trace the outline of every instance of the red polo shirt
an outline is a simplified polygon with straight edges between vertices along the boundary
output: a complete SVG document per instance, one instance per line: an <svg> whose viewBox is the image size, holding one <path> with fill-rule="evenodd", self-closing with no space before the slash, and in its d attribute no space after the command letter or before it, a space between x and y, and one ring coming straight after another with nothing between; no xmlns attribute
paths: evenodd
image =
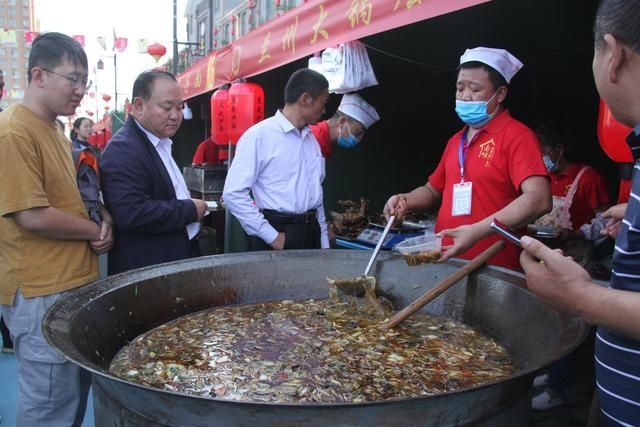
<svg viewBox="0 0 640 427"><path fill-rule="evenodd" d="M547 172L542 160L536 135L532 130L510 116L508 110L504 110L476 134L465 153L465 182L472 182L472 202L470 215L451 216L453 185L460 182L459 148L462 135L466 128L458 132L449 140L438 166L427 181L442 194L442 202L436 222L436 231L450 229L480 221L500 210L521 195L520 185L526 179L532 176L547 176ZM490 259L488 263L520 271L519 251L513 244L507 244L501 252ZM470 260L499 239L496 234L479 241L459 257ZM452 245L452 239L445 238L442 245Z"/></svg>
<svg viewBox="0 0 640 427"><path fill-rule="evenodd" d="M580 179L569 211L572 224L574 230L578 229L594 217L596 208L609 204L610 200L604 179L593 168L589 168L583 174ZM581 162L572 163L561 172L554 172L550 173L552 195L565 197L569 189L579 172L585 165Z"/></svg>
<svg viewBox="0 0 640 427"><path fill-rule="evenodd" d="M328 121L325 120L314 125L309 125L310 130L318 142L320 146L321 152L324 158L327 158L331 156L331 144L329 136L329 126Z"/></svg>
<svg viewBox="0 0 640 427"><path fill-rule="evenodd" d="M203 164L217 164L219 161L218 157L219 149L212 139L209 138L199 144L193 157L192 164L200 165Z"/></svg>

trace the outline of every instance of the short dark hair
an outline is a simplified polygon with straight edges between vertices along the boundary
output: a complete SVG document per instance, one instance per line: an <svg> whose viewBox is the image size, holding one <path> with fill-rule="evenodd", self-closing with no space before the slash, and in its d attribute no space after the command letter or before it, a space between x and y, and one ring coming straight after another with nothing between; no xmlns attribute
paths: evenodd
<svg viewBox="0 0 640 427"><path fill-rule="evenodd" d="M602 0L598 8L594 25L595 44L601 44L606 34L611 34L617 39L635 51L640 53L640 0Z"/></svg>
<svg viewBox="0 0 640 427"><path fill-rule="evenodd" d="M562 145L564 148L564 156L569 161L575 161L577 158L576 153L577 139L571 130L565 125L559 121L553 119L552 121L546 122L536 128L536 133L541 145L555 149Z"/></svg>
<svg viewBox="0 0 640 427"><path fill-rule="evenodd" d="M291 75L285 87L285 103L290 104L295 103L304 92L309 93L314 100L320 96L329 86L327 79L322 74L310 69L304 68L298 70Z"/></svg>
<svg viewBox="0 0 640 427"><path fill-rule="evenodd" d="M481 68L488 72L490 81L494 87L494 90L496 90L502 86L508 86L506 79L496 70L492 67L481 62L477 61L470 61L462 64L457 67L458 72L463 69L472 69Z"/></svg>
<svg viewBox="0 0 640 427"><path fill-rule="evenodd" d="M80 66L88 71L88 63L86 54L79 42L64 34L56 32L48 32L38 35L32 43L28 61L28 82L31 83L31 70L35 67L52 70L53 69L67 60L76 66Z"/></svg>
<svg viewBox="0 0 640 427"><path fill-rule="evenodd" d="M139 74L134 82L132 94L132 100L138 97L146 101L151 97L152 85L156 79L163 78L170 80L177 83L175 76L170 72L159 70L148 70Z"/></svg>

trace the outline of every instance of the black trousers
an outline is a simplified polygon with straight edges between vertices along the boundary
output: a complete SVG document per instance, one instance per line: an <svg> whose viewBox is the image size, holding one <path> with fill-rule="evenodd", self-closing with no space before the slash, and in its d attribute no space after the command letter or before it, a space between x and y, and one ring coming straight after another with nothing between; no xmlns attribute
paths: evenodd
<svg viewBox="0 0 640 427"><path fill-rule="evenodd" d="M3 317L0 317L0 329L2 337L3 343L2 345L4 349L5 348L12 349L13 347L13 343L10 336L10 332L5 323Z"/></svg>
<svg viewBox="0 0 640 427"><path fill-rule="evenodd" d="M283 232L285 236L284 250L296 249L321 249L321 234L316 212L312 210L302 214L285 214L270 210L263 210L262 212L266 220L279 232ZM256 236L247 236L248 251L257 251L272 250L271 246Z"/></svg>

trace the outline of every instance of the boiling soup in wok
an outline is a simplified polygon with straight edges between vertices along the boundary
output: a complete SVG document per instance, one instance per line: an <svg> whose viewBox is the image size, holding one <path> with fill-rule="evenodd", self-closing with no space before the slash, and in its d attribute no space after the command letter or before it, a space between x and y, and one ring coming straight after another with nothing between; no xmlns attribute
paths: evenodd
<svg viewBox="0 0 640 427"><path fill-rule="evenodd" d="M357 299L347 302L327 300L285 301L218 307L182 317L139 336L117 354L111 364L110 371L118 377L145 385L188 394L223 399L281 403L338 402L361 402L422 396L454 391L498 380L513 373L517 368L503 347L468 326L448 319L418 313L392 330L381 331L379 318L371 305Z"/></svg>

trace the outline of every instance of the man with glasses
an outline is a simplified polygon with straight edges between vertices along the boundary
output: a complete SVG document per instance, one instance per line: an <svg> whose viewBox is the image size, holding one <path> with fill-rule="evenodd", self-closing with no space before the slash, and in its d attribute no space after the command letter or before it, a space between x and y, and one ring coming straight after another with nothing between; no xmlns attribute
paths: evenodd
<svg viewBox="0 0 640 427"><path fill-rule="evenodd" d="M108 251L112 245L111 216L102 208L102 225L90 221L78 189L68 141L56 123L56 117L73 115L85 93L87 84L87 57L78 42L61 33L44 33L35 39L30 50L28 83L23 100L0 113L0 300L3 314L11 332L18 365L18 387L17 426L46 425L82 425L90 381L89 374L68 361L48 345L42 336L41 323L46 309L68 291L84 285L98 277L97 255Z"/></svg>

